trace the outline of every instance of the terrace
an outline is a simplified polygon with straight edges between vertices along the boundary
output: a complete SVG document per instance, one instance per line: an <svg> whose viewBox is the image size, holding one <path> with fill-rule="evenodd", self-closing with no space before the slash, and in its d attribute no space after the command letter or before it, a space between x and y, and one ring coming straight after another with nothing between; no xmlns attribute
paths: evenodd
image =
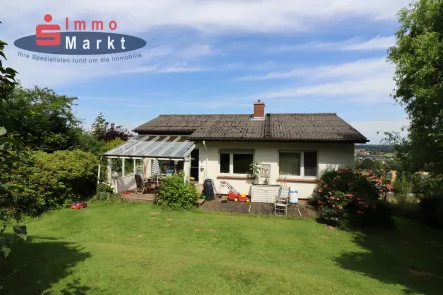
<svg viewBox="0 0 443 295"><path fill-rule="evenodd" d="M184 180L190 180L190 167L191 153L195 147L195 143L182 136L172 136L138 135L104 154L103 156L107 158L107 180L113 183L117 193L129 191L138 192L139 186L136 179L140 177L145 187L141 192L152 192L156 190L165 176L169 174L184 172ZM99 176L101 172L101 166L99 166Z"/></svg>

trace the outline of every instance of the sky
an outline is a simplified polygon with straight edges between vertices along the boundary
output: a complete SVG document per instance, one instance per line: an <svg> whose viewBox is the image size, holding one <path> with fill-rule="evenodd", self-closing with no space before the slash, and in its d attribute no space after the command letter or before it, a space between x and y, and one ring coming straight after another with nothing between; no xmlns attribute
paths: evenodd
<svg viewBox="0 0 443 295"><path fill-rule="evenodd" d="M395 44L395 31L398 26L396 14L402 7L407 7L410 1L400 0L266 0L181 0L69 1L51 0L39 1L24 0L2 2L0 37L9 44L4 51L8 59L5 65L17 69L20 82L26 87L48 87L61 94L77 97L75 111L86 129L101 111L107 120L130 130L162 114L252 114L253 103L259 99L265 102L267 113L336 113L368 138L371 144L379 144L383 131L399 131L408 121L404 108L391 97L395 84L393 80L394 66L386 61L387 49ZM104 63L68 64L37 61L20 57L19 52L33 54L13 46L15 39L35 34L35 26L45 23L43 17L49 13L54 17L52 23L64 24L66 16L71 20L103 20L105 24L112 20L119 24L114 32L143 38L148 45L130 53L141 53L142 57L121 61Z"/></svg>

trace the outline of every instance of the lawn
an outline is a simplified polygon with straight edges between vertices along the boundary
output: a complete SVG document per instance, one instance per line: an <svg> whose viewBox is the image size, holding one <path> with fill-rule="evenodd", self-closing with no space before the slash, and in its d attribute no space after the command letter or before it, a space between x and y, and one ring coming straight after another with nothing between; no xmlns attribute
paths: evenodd
<svg viewBox="0 0 443 295"><path fill-rule="evenodd" d="M174 212L162 210L150 204L125 203L121 204L90 204L89 208L78 210L64 209L50 213L38 220L28 222L29 241L14 247L4 266L4 280L0 288L1 294L221 294L440 294L443 283L443 233L408 221L399 220L397 231L360 234L354 234L329 228L308 219L302 220L271 216L255 216L200 212Z"/></svg>

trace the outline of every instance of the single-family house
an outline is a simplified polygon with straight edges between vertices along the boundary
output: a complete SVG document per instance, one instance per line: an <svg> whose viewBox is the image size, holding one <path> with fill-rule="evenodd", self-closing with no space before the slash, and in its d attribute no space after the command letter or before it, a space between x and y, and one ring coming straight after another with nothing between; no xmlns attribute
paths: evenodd
<svg viewBox="0 0 443 295"><path fill-rule="evenodd" d="M106 153L109 158L125 158L144 159L144 176L150 176L153 168L163 170L178 169L185 171L185 178L191 178L201 184L207 179L212 179L217 188L222 181L227 181L239 192L248 194L253 181L250 166L253 162L259 163L262 170L259 181L271 184L282 184L298 190L300 199L310 198L318 178L325 170L349 166L354 167L354 144L368 142L367 138L334 113L265 113L265 103L260 101L254 103L251 114L168 115L160 115L156 118L132 130L139 135L134 139L117 148Z"/></svg>

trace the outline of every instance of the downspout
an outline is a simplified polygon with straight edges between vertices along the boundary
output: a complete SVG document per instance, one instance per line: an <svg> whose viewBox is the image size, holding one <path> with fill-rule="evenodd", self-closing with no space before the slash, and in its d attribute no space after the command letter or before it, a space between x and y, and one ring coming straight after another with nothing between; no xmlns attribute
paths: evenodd
<svg viewBox="0 0 443 295"><path fill-rule="evenodd" d="M207 179L207 176L208 162L207 147L205 141L203 140L202 142L206 152L206 156L205 167L205 175L204 179Z"/></svg>
<svg viewBox="0 0 443 295"><path fill-rule="evenodd" d="M186 157L184 157L183 160L183 171L185 172L184 175L184 180L183 178L185 184L186 182L186 173L187 167L185 167L186 165Z"/></svg>
<svg viewBox="0 0 443 295"><path fill-rule="evenodd" d="M100 155L98 170L97 180L97 184L99 184L100 180L101 168L101 161L103 157L101 156Z"/></svg>

